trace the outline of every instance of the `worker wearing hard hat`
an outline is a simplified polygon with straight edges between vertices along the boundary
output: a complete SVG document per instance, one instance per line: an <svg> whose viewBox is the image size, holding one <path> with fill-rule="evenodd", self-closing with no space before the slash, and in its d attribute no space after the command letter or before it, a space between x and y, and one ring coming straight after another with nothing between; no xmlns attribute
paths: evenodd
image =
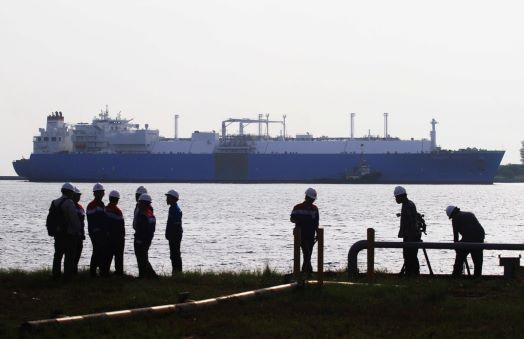
<svg viewBox="0 0 524 339"><path fill-rule="evenodd" d="M119 207L117 206L120 198L120 193L114 190L109 193L109 204L105 207L105 211L107 218L107 222L109 237L109 245L108 262L109 268L114 257L115 274L120 275L124 274L123 268L125 240L125 224L123 214Z"/></svg>
<svg viewBox="0 0 524 339"><path fill-rule="evenodd" d="M134 248L137 261L140 278L146 278L157 277L157 276L150 263L148 257L148 252L155 232L156 220L151 206L152 200L151 196L145 192L138 198L138 211L135 220Z"/></svg>
<svg viewBox="0 0 524 339"><path fill-rule="evenodd" d="M108 247L109 235L108 233L107 220L105 212L105 205L102 200L105 194L105 190L103 184L98 183L93 186L94 201L93 199L87 206L86 212L88 223L88 232L92 243L93 251L90 263L90 273L92 277L97 277L97 267L101 276L109 276Z"/></svg>
<svg viewBox="0 0 524 339"><path fill-rule="evenodd" d="M54 278L59 278L61 275L62 257L64 260L64 278L69 279L75 272L75 266L76 248L80 234L80 223L77 217L74 203L72 199L74 192L74 186L69 183L64 183L61 188L62 197L52 201L46 221L46 226L48 231L48 235L54 237L54 252L52 272Z"/></svg>
<svg viewBox="0 0 524 339"><path fill-rule="evenodd" d="M418 227L417 218L417 210L415 205L412 201L408 199L406 189L401 186L397 186L394 190L394 195L397 203L402 205L400 216L400 227L398 237L403 239L404 242L420 242L421 238L421 232ZM418 248L403 248L404 267L406 276L418 276L420 272L420 268L418 258Z"/></svg>
<svg viewBox="0 0 524 339"><path fill-rule="evenodd" d="M166 203L170 205L167 222L165 236L169 243L170 253L170 257L172 265L172 274L182 271L182 261L180 248L183 233L182 224L182 212L177 203L179 199L179 195L177 191L173 190L169 190L166 194Z"/></svg>
<svg viewBox="0 0 524 339"><path fill-rule="evenodd" d="M305 201L295 206L294 207L291 213L290 221L295 224L297 228L301 230L301 247L303 254L304 261L302 267L302 272L307 273L309 276L313 271L311 263L311 256L315 240L315 236L319 226L319 212L317 207L313 204L317 197L317 192L312 188L308 188L305 193Z"/></svg>
<svg viewBox="0 0 524 339"><path fill-rule="evenodd" d="M460 242L469 242L484 243L485 233L484 229L479 222L474 214L470 212L463 212L456 206L451 205L446 208L446 214L452 222L454 242L459 242L458 236L461 235ZM471 253L471 255L474 265L474 276L478 277L482 275L483 255L483 249L475 250L457 249L453 272L452 276L458 276L462 275L464 263L467 259L467 255Z"/></svg>
<svg viewBox="0 0 524 339"><path fill-rule="evenodd" d="M81 198L81 193L80 188L74 187L73 201L75 204L77 215L81 227L80 230L80 236L78 237L76 251L74 271L74 274L77 274L78 270L78 265L81 255L83 248L83 242L85 239L85 211L83 207L79 202Z"/></svg>
<svg viewBox="0 0 524 339"><path fill-rule="evenodd" d="M148 193L147 189L143 186L139 186L136 190L135 195L136 205L133 214L133 229L137 229L135 227L136 221L136 217L138 213L139 209L139 197L143 194L144 194Z"/></svg>

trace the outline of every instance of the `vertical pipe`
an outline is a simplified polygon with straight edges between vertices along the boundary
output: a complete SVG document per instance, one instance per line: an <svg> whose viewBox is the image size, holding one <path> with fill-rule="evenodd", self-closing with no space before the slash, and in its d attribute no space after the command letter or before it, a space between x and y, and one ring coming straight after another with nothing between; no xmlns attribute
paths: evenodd
<svg viewBox="0 0 524 339"><path fill-rule="evenodd" d="M294 272L295 281L299 282L300 280L300 252L301 234L301 230L299 227L295 227L293 231L294 239L294 257L293 274Z"/></svg>
<svg viewBox="0 0 524 339"><path fill-rule="evenodd" d="M226 126L226 122L224 120L222 123L222 138L225 139L226 137L227 130Z"/></svg>
<svg viewBox="0 0 524 339"><path fill-rule="evenodd" d="M375 230L372 228L368 228L367 231L367 275L370 280L374 277L374 269L375 247Z"/></svg>
<svg viewBox="0 0 524 339"><path fill-rule="evenodd" d="M283 116L283 140L287 139L286 138L286 117L288 116L284 115Z"/></svg>
<svg viewBox="0 0 524 339"><path fill-rule="evenodd" d="M269 114L266 114L266 138L269 138Z"/></svg>
<svg viewBox="0 0 524 339"><path fill-rule="evenodd" d="M356 114L354 113L350 113L350 138L353 139L354 139L354 119Z"/></svg>
<svg viewBox="0 0 524 339"><path fill-rule="evenodd" d="M384 113L384 138L387 139L388 137L388 117L389 113Z"/></svg>
<svg viewBox="0 0 524 339"><path fill-rule="evenodd" d="M177 114L175 114L175 124L174 139L177 140L178 138L178 125L179 115Z"/></svg>
<svg viewBox="0 0 524 339"><path fill-rule="evenodd" d="M323 284L324 279L323 275L324 271L324 229L322 228L318 228L317 233L317 239L318 255L317 278L319 286L322 286Z"/></svg>
<svg viewBox="0 0 524 339"><path fill-rule="evenodd" d="M262 124L263 116L262 114L258 114L258 135L261 140L262 137Z"/></svg>

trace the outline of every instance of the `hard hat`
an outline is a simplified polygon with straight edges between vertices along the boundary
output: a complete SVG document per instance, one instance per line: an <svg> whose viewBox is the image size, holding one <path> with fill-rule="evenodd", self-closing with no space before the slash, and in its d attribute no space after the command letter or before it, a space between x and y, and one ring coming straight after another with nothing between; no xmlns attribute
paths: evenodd
<svg viewBox="0 0 524 339"><path fill-rule="evenodd" d="M451 216L457 207L452 205L449 206L445 209L447 210L445 210L448 217L451 218Z"/></svg>
<svg viewBox="0 0 524 339"><path fill-rule="evenodd" d="M164 195L168 196L167 195L174 197L178 199L179 197L179 196L178 192L172 189L170 190Z"/></svg>
<svg viewBox="0 0 524 339"><path fill-rule="evenodd" d="M71 183L67 182L63 184L61 188L64 190L75 191L75 188Z"/></svg>
<svg viewBox="0 0 524 339"><path fill-rule="evenodd" d="M109 193L109 197L120 199L120 195L118 191L114 190Z"/></svg>
<svg viewBox="0 0 524 339"><path fill-rule="evenodd" d="M74 193L77 194L81 194L81 192L79 188L75 186L74 189Z"/></svg>
<svg viewBox="0 0 524 339"><path fill-rule="evenodd" d="M407 193L405 188L401 186L396 186L398 187L395 187L394 191L394 195L395 197L400 195L407 194Z"/></svg>
<svg viewBox="0 0 524 339"><path fill-rule="evenodd" d="M105 190L103 185L99 183L96 183L93 187L93 192L99 191L103 191Z"/></svg>
<svg viewBox="0 0 524 339"><path fill-rule="evenodd" d="M138 201L151 202L152 202L152 199L150 195L146 193L142 194L141 194L138 200Z"/></svg>
<svg viewBox="0 0 524 339"><path fill-rule="evenodd" d="M317 198L317 194L316 190L312 188L308 188L305 193L306 196L314 200L318 199Z"/></svg>
<svg viewBox="0 0 524 339"><path fill-rule="evenodd" d="M147 193L147 189L143 186L139 186L136 191L136 194L142 194Z"/></svg>

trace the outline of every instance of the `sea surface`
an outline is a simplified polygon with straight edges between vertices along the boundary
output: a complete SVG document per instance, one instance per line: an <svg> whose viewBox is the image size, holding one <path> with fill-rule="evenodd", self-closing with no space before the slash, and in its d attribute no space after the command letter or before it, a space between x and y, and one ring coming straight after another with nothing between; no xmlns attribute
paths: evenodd
<svg viewBox="0 0 524 339"><path fill-rule="evenodd" d="M168 207L163 193L175 188L180 194L179 204L183 212L183 227L182 254L184 270L219 271L261 270L266 266L281 272L292 272L293 224L288 220L294 204L302 202L307 185L300 184L144 184L152 196L157 222L156 231L150 251L150 261L158 272L171 273L168 243L164 236ZM419 211L424 214L428 226L425 241L453 241L451 223L443 210L450 204L457 205L464 211L474 212L486 230L486 242L501 243L524 243L524 184L496 184L492 185L405 185L409 198L414 201ZM368 185L320 184L312 185L318 192L317 205L320 211L320 222L325 231L325 270L338 270L347 268L347 253L352 243L366 238L366 228L375 228L377 240L397 241L399 221L396 215L400 210L393 197L393 185ZM21 181L0 181L0 195L4 201L0 221L0 269L14 268L28 270L51 267L53 252L53 238L47 236L45 221L51 201L60 196L60 183L36 183ZM126 225L126 238L124 263L126 272L136 275L137 267L133 249L132 217L135 204L134 193L138 184L118 183L104 183L107 193L115 188L121 195L120 206L124 213ZM398 272L402 265L402 249L378 249L376 255L376 268L387 272ZM434 272L451 273L455 252L448 250L427 250ZM521 253L505 251L484 251L484 273L502 274L503 270L498 264L498 255L513 256ZM85 207L92 198L92 184L78 183L83 193L81 202ZM92 250L91 243L87 237L80 263L80 267L87 268ZM422 252L418 252L422 274L428 271ZM365 270L365 250L359 256L359 268ZM316 263L316 246L312 261Z"/></svg>

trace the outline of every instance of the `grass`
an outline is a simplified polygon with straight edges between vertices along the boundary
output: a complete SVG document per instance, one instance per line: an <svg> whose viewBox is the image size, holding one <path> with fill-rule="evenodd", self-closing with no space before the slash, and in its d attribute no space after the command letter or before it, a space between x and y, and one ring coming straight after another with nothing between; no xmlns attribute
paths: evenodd
<svg viewBox="0 0 524 339"><path fill-rule="evenodd" d="M509 281L501 279L469 280L434 279L424 278L409 280L378 274L375 285L367 285L310 287L248 301L222 304L210 309L139 319L127 319L76 324L60 328L51 327L31 333L20 333L25 337L187 337L198 338L243 337L403 337L521 337L524 329L524 285L521 280ZM286 278L268 269L260 272L224 273L188 272L175 278L165 277L155 280L140 280L129 277L113 277L106 279L90 279L85 272L75 281L64 283L51 281L49 272L43 271L38 272L0 271L0 337L15 337L19 335L18 327L23 321L47 318L59 314L73 315L138 307L175 303L181 291L191 292L190 298L196 300L281 284ZM335 272L328 275L330 279L346 279L345 274Z"/></svg>

